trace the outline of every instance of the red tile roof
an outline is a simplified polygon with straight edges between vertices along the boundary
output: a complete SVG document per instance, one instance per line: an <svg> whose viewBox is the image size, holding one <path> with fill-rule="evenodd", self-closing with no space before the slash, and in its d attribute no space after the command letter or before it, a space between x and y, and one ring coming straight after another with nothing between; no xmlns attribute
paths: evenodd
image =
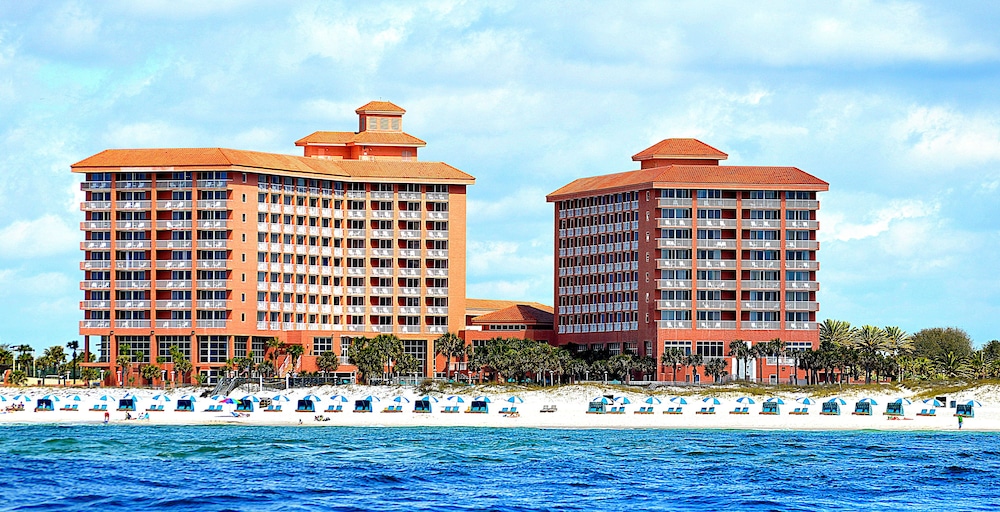
<svg viewBox="0 0 1000 512"><path fill-rule="evenodd" d="M632 161L638 161L650 159L701 159L724 160L729 155L694 138L674 138L666 139L632 156Z"/></svg>
<svg viewBox="0 0 1000 512"><path fill-rule="evenodd" d="M577 179L546 196L548 201L553 201L576 195L586 195L623 190L632 190L648 188L703 188L707 187L727 189L765 189L777 187L795 190L805 190L826 191L829 187L828 183L794 167L754 166L675 165Z"/></svg>
<svg viewBox="0 0 1000 512"><path fill-rule="evenodd" d="M383 132L377 131L353 132L337 132L317 131L295 142L296 146L318 145L337 146L364 145L378 145L420 147L427 146L424 141L413 136L402 132Z"/></svg>
<svg viewBox="0 0 1000 512"><path fill-rule="evenodd" d="M553 322L553 315L552 311L546 311L534 306L526 304L518 304L490 313L473 318L473 324L499 324L504 323L508 324L545 325L551 326Z"/></svg>
<svg viewBox="0 0 1000 512"><path fill-rule="evenodd" d="M368 112L391 113L396 113L401 114L405 113L405 110L398 106L388 101L372 101L360 107L355 112L359 114Z"/></svg>
<svg viewBox="0 0 1000 512"><path fill-rule="evenodd" d="M532 306L549 312L553 312L553 308L547 305L535 302L529 302L506 300L492 299L466 298L466 310L483 310L491 312L520 304Z"/></svg>
<svg viewBox="0 0 1000 512"><path fill-rule="evenodd" d="M475 178L445 163L391 160L331 160L288 155L219 148L165 148L161 149L113 149L103 151L70 166L74 172L92 172L96 170L117 170L128 167L153 168L214 168L222 170L280 171L299 172L332 177L359 178L457 180L469 184L474 183Z"/></svg>

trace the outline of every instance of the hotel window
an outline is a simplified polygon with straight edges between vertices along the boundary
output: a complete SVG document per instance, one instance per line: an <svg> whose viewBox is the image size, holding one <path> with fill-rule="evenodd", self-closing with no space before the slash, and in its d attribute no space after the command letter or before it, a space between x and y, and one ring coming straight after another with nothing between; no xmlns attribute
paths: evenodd
<svg viewBox="0 0 1000 512"><path fill-rule="evenodd" d="M774 322L779 321L779 312L767 311L763 312L759 311L749 311L749 321L769 321Z"/></svg>
<svg viewBox="0 0 1000 512"><path fill-rule="evenodd" d="M691 218L691 209L679 208L668 208L662 210L661 218Z"/></svg>
<svg viewBox="0 0 1000 512"><path fill-rule="evenodd" d="M775 230L752 230L749 232L751 240L780 240L779 232Z"/></svg>
<svg viewBox="0 0 1000 512"><path fill-rule="evenodd" d="M813 192L793 191L786 191L785 194L786 199L799 200L810 200L814 199Z"/></svg>
<svg viewBox="0 0 1000 512"><path fill-rule="evenodd" d="M706 198L722 198L722 191L715 189L698 189L697 192L697 198L701 199Z"/></svg>
<svg viewBox="0 0 1000 512"><path fill-rule="evenodd" d="M669 320L682 321L691 320L691 310L662 310L661 313L661 320Z"/></svg>
<svg viewBox="0 0 1000 512"><path fill-rule="evenodd" d="M714 230L700 229L696 231L698 239L722 239L722 230Z"/></svg>
<svg viewBox="0 0 1000 512"><path fill-rule="evenodd" d="M806 301L811 301L810 292L792 291L785 293L786 300L791 302Z"/></svg>
<svg viewBox="0 0 1000 512"><path fill-rule="evenodd" d="M175 346L182 354L185 358L190 360L191 349L190 336L156 336L158 348L158 355L165 358L167 362L173 362L171 356L170 349Z"/></svg>
<svg viewBox="0 0 1000 512"><path fill-rule="evenodd" d="M813 211L809 210L786 210L786 220L812 220Z"/></svg>
<svg viewBox="0 0 1000 512"><path fill-rule="evenodd" d="M688 340L664 340L663 345L664 351L671 349L679 349L686 355L690 355L692 351L692 341Z"/></svg>
<svg viewBox="0 0 1000 512"><path fill-rule="evenodd" d="M722 272L718 270L710 270L708 271L704 270L697 270L697 276L698 280L722 280Z"/></svg>
<svg viewBox="0 0 1000 512"><path fill-rule="evenodd" d="M795 322L810 322L810 312L786 312L786 321Z"/></svg>
<svg viewBox="0 0 1000 512"><path fill-rule="evenodd" d="M750 280L757 281L779 281L779 271L750 271Z"/></svg>
<svg viewBox="0 0 1000 512"><path fill-rule="evenodd" d="M810 236L811 232L806 230L786 230L786 240L811 240Z"/></svg>
<svg viewBox="0 0 1000 512"><path fill-rule="evenodd" d="M312 355L318 356L328 351L333 351L333 337L313 337L313 348Z"/></svg>
<svg viewBox="0 0 1000 512"><path fill-rule="evenodd" d="M796 271L786 271L786 280L791 281L811 281L810 272Z"/></svg>
<svg viewBox="0 0 1000 512"><path fill-rule="evenodd" d="M123 345L128 345L133 363L150 363L150 336L116 336L120 351Z"/></svg>
<svg viewBox="0 0 1000 512"><path fill-rule="evenodd" d="M218 336L198 336L199 354L199 361L211 363L224 363L228 358L228 336L222 335Z"/></svg>
<svg viewBox="0 0 1000 512"><path fill-rule="evenodd" d="M721 219L721 209L698 209L698 218L703 219Z"/></svg>
<svg viewBox="0 0 1000 512"><path fill-rule="evenodd" d="M769 250L757 250L753 251L750 251L750 259L756 261L779 260L779 251Z"/></svg>
<svg viewBox="0 0 1000 512"><path fill-rule="evenodd" d="M697 311L697 319L701 321L721 321L721 311Z"/></svg>
<svg viewBox="0 0 1000 512"><path fill-rule="evenodd" d="M749 199L780 199L779 193L777 191L765 190L753 190L749 192Z"/></svg>
<svg viewBox="0 0 1000 512"><path fill-rule="evenodd" d="M776 210L750 210L750 219L763 220L780 220L780 211Z"/></svg>
<svg viewBox="0 0 1000 512"><path fill-rule="evenodd" d="M725 348L725 343L722 341L696 341L696 353L704 357L723 357L726 355Z"/></svg>

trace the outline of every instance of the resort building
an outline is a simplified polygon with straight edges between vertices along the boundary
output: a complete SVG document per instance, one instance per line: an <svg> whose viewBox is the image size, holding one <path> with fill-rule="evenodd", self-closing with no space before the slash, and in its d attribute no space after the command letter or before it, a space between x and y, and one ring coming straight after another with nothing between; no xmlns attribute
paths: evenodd
<svg viewBox="0 0 1000 512"><path fill-rule="evenodd" d="M719 165L728 155L695 139L666 139L632 156L639 170L578 179L546 196L555 206L555 253L554 300L557 344L653 357L659 362L664 350L674 348L709 359L727 358L729 375L745 376L743 366L727 357L731 340L743 340L752 345L780 337L791 352L818 347L818 288L817 193L828 190L828 183L794 167ZM751 365L749 378L786 382L790 379L794 356ZM682 367L674 377L674 368L660 363L657 379L697 381L704 377Z"/></svg>
<svg viewBox="0 0 1000 512"><path fill-rule="evenodd" d="M389 102L373 101L357 109L358 132L316 132L297 141L305 156L215 148L108 149L72 165L72 172L83 174L84 250L80 333L87 351L99 351L98 366L110 383L124 379L115 360L127 344L133 367L165 360L163 379L174 382L169 350L175 346L210 383L232 357L252 357L258 364L271 357L277 373L316 371L316 357L329 350L341 356L341 372L350 372L346 357L351 337L392 333L403 340L404 350L422 360L424 376L433 372L433 340L445 332L458 332L465 327L466 237L466 189L475 178L444 163L419 161L416 154L426 143L402 131L403 109ZM302 357L268 351L271 339L302 347Z"/></svg>

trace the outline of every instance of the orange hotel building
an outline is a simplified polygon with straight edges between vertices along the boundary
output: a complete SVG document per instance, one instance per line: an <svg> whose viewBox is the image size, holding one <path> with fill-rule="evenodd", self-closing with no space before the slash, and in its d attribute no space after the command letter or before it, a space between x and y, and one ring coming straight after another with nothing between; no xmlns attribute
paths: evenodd
<svg viewBox="0 0 1000 512"><path fill-rule="evenodd" d="M121 344L129 344L135 364L155 362L175 345L211 383L230 358L252 356L261 363L271 337L305 347L298 368L288 368L288 358L277 360L278 373L316 370L315 357L328 350L341 355L344 372L350 337L393 333L403 340L405 350L424 362L423 374L433 375L433 340L445 332L458 332L465 327L466 188L475 178L444 163L419 161L416 154L426 143L402 131L403 109L389 102L373 101L357 109L358 132L315 132L294 143L304 149L304 157L218 148L109 149L74 164L71 171L84 174L83 231L84 270L81 332L86 350L100 352L95 366L105 370L108 382L117 383L116 355Z"/></svg>
<svg viewBox="0 0 1000 512"><path fill-rule="evenodd" d="M726 357L730 340L742 339L752 344L780 337L791 350L818 347L817 304L818 280L817 193L828 190L828 183L794 167L719 165L728 155L695 139L667 139L632 156L641 169L578 179L546 196L555 206L555 241L554 308L557 343L651 356L659 360L664 349L677 348L709 358ZM774 359L751 367L749 378L789 382L791 359L776 366ZM660 365L656 379L673 380L673 368ZM743 376L744 368L729 359L729 374ZM681 369L675 380L699 380Z"/></svg>

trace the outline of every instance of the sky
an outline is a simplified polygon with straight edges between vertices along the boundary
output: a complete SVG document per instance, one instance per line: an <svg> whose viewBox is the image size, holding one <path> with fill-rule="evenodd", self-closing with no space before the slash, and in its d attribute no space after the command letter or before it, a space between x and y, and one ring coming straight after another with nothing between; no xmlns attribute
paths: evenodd
<svg viewBox="0 0 1000 512"><path fill-rule="evenodd" d="M447 162L478 179L468 192L468 296L552 303L553 209L544 196L576 178L637 169L630 156L664 138L695 137L729 154L726 164L795 166L830 183L830 191L821 195L819 319L834 318L860 325L898 326L910 332L949 325L967 330L977 346L1000 336L1000 33L993 23L1000 15L996 2L772 2L632 1L628 2L442 1L373 2L171 1L0 1L0 342L45 347L79 338L81 191L69 165L108 148L221 147L301 155L294 141L316 130L356 130L356 108L371 100L389 100L405 108L404 130L428 142L420 160Z"/></svg>

